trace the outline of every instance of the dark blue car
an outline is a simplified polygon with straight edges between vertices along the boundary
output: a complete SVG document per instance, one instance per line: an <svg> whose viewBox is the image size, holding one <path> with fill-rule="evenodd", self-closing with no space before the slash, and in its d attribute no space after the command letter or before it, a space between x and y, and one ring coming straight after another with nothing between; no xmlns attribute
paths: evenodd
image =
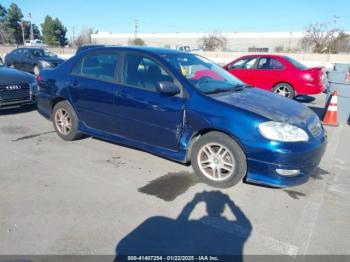
<svg viewBox="0 0 350 262"><path fill-rule="evenodd" d="M52 120L58 135L65 140L74 140L85 134L137 148L183 163L191 163L195 172L202 180L210 185L223 188L232 186L244 178L251 182L279 187L294 186L308 181L308 176L318 165L325 150L326 142L325 132L316 114L303 105L289 99L248 86L215 64L200 56L168 49L129 47L104 47L89 49L80 53L53 70L43 70L39 77L38 111L47 118Z"/></svg>

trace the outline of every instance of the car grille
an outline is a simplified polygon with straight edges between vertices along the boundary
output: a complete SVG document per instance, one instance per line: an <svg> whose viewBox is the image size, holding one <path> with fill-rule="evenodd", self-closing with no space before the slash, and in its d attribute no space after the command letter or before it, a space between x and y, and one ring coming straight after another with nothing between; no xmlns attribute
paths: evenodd
<svg viewBox="0 0 350 262"><path fill-rule="evenodd" d="M11 103L20 102L30 101L31 99L31 89L29 84L11 84L7 85L0 85L0 104L7 104Z"/></svg>
<svg viewBox="0 0 350 262"><path fill-rule="evenodd" d="M311 133L314 137L319 137L322 132L322 126L320 121L318 120L320 119L315 118L315 120L310 123L308 127Z"/></svg>

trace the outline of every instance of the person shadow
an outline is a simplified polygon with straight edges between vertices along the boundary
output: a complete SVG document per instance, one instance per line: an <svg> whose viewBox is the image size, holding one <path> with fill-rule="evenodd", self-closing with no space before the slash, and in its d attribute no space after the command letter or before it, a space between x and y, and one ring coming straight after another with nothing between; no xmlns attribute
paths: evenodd
<svg viewBox="0 0 350 262"><path fill-rule="evenodd" d="M249 237L252 230L252 225L247 217L242 211L228 196L219 191L214 191L208 192L204 191L196 194L192 200L183 209L177 219L172 219L167 217L157 216L149 218L126 236L117 244L115 261L126 261L128 256L133 256L158 255L167 256L172 255L177 256L181 255L208 256L234 256L234 261L243 261L242 257L244 244ZM205 204L207 214L199 219L191 221L190 217L196 206L202 202ZM235 220L230 220L224 216L224 213L226 205L235 218Z"/></svg>

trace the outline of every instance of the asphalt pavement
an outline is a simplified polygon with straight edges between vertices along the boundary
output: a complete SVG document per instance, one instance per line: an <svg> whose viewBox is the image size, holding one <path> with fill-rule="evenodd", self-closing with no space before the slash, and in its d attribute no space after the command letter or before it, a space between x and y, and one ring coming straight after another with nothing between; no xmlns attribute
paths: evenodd
<svg viewBox="0 0 350 262"><path fill-rule="evenodd" d="M281 254L293 257L315 254L350 254L350 181L349 126L327 127L329 143L319 169L314 172L307 183L294 188L276 189L242 183L229 189L217 190L197 181L190 167L169 161L151 154L89 137L78 141L68 142L61 140L54 132L52 123L40 116L33 107L0 111L0 255L81 254L87 255L92 254L110 255L134 252L151 252L157 250L176 253L188 251L227 254ZM302 100L321 115L324 98L322 93L314 101L309 97Z"/></svg>

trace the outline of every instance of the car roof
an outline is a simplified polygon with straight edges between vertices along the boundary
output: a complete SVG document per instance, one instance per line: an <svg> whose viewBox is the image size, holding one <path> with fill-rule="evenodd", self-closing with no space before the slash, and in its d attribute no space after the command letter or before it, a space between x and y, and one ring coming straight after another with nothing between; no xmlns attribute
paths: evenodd
<svg viewBox="0 0 350 262"><path fill-rule="evenodd" d="M184 52L173 49L165 48L152 47L136 46L105 46L101 47L91 48L91 52L92 50L94 51L111 50L130 51L139 51L149 53L155 55L160 55L179 54L184 54ZM86 51L84 52L88 52L90 51Z"/></svg>
<svg viewBox="0 0 350 262"><path fill-rule="evenodd" d="M274 58L278 57L280 58L284 58L284 55L270 54L260 53L262 54L251 54L245 55L239 58L246 57L269 57Z"/></svg>

